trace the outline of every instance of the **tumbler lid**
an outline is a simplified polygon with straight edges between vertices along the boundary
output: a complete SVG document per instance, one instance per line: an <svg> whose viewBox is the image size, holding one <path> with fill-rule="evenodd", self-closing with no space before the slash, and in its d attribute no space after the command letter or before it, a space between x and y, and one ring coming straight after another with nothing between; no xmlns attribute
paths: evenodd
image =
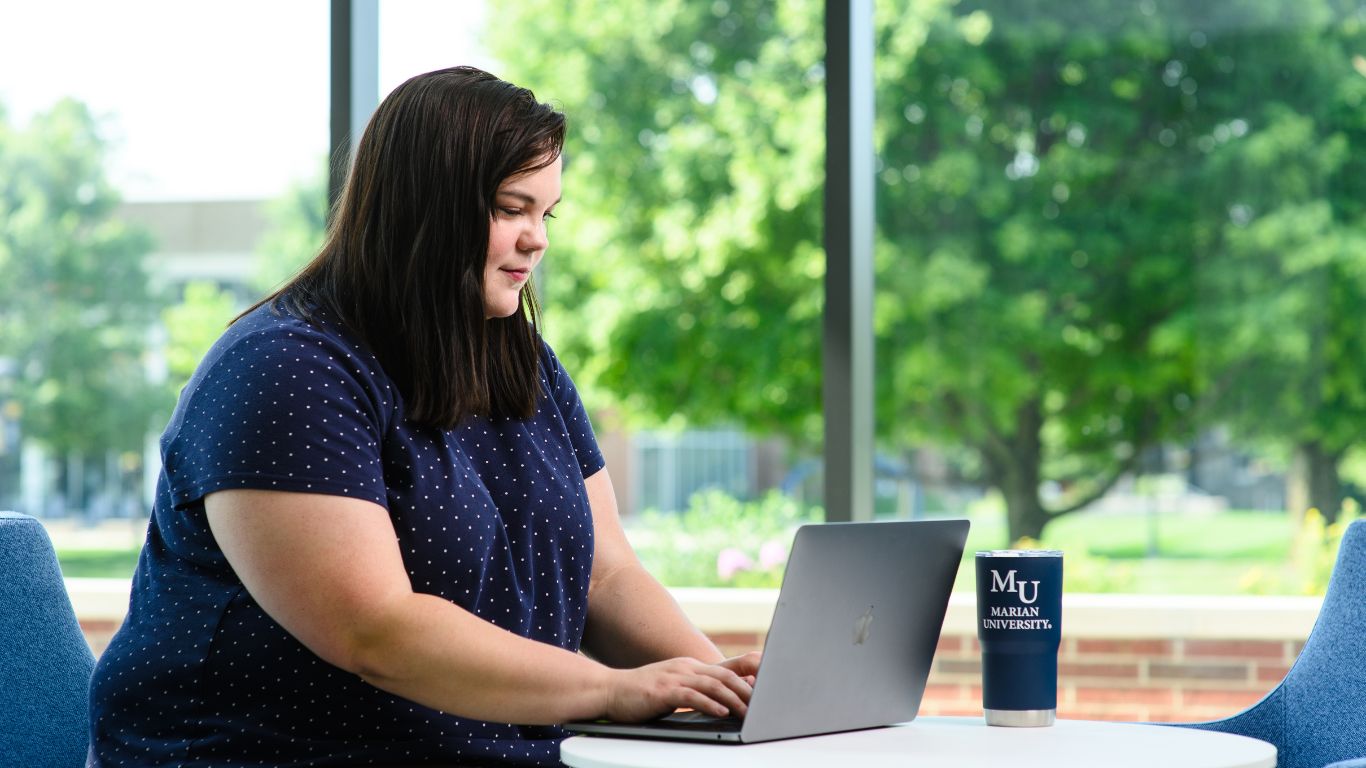
<svg viewBox="0 0 1366 768"><path fill-rule="evenodd" d="M1062 557L1064 553L1060 550L1027 549L1005 549L1001 550L988 550L975 552L977 557Z"/></svg>

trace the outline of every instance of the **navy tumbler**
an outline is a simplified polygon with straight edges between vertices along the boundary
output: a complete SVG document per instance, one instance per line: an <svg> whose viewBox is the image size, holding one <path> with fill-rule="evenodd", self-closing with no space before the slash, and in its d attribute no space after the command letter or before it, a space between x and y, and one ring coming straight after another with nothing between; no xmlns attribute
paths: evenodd
<svg viewBox="0 0 1366 768"><path fill-rule="evenodd" d="M1057 658L1061 635L1063 556L1058 550L994 550L976 552L976 577L979 638L982 652L983 703L987 725L1027 727L1048 726L1054 722L1057 696Z"/></svg>

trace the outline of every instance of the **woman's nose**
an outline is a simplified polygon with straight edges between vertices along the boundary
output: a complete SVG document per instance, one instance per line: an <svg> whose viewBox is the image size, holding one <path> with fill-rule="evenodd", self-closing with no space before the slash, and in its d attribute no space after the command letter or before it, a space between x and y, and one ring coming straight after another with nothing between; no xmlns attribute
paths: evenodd
<svg viewBox="0 0 1366 768"><path fill-rule="evenodd" d="M548 235L546 223L543 219L536 220L524 230L519 243L523 251L544 251L548 246Z"/></svg>

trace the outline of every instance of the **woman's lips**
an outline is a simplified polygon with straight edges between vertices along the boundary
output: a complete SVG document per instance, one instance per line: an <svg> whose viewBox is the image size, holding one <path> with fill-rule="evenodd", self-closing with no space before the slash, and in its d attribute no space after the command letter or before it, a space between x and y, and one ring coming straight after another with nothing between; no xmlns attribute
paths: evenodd
<svg viewBox="0 0 1366 768"><path fill-rule="evenodd" d="M501 271L510 276L515 282L523 282L527 280L530 274L530 270L524 269L501 268Z"/></svg>

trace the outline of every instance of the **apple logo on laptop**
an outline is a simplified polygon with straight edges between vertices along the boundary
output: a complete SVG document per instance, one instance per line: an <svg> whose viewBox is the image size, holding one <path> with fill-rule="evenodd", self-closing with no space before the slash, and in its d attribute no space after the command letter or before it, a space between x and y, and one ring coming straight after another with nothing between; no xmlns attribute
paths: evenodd
<svg viewBox="0 0 1366 768"><path fill-rule="evenodd" d="M866 611L855 621L854 642L855 645L863 645L868 639L870 635L873 618L873 607L871 604Z"/></svg>

